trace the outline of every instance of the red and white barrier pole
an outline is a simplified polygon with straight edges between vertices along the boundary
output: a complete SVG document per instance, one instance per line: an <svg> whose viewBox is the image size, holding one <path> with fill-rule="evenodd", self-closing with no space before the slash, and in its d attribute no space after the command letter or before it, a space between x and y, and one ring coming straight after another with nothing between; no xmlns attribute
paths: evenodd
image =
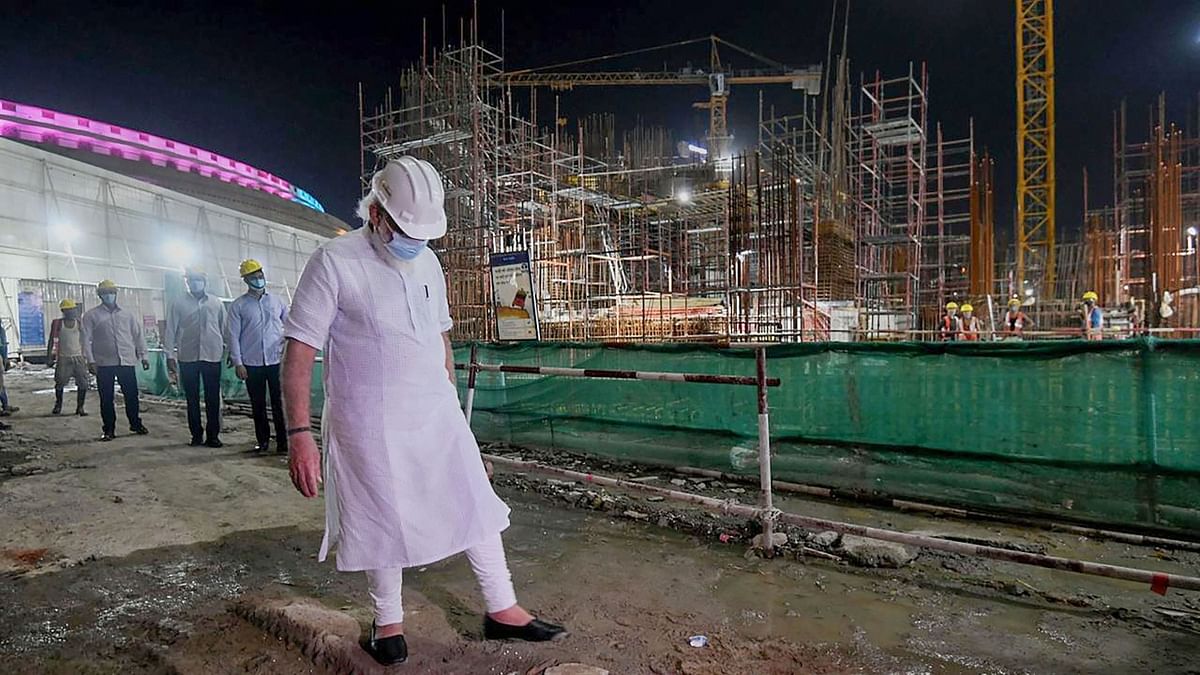
<svg viewBox="0 0 1200 675"><path fill-rule="evenodd" d="M756 354L757 407L758 413L758 447L760 482L762 509L762 550L767 557L772 557L774 553L773 541L775 510L773 504L769 413L767 393L768 389L766 373L766 348L757 348Z"/></svg>

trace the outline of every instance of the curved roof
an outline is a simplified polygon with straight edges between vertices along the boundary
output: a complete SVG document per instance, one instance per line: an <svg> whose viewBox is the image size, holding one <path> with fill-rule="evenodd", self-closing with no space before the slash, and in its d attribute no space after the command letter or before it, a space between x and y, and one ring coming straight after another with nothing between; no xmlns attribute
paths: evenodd
<svg viewBox="0 0 1200 675"><path fill-rule="evenodd" d="M250 214L327 236L333 236L349 228L345 222L324 212L322 205L307 192L274 174L208 150L163 137L75 115L0 99L0 136L38 145L44 149Z"/></svg>

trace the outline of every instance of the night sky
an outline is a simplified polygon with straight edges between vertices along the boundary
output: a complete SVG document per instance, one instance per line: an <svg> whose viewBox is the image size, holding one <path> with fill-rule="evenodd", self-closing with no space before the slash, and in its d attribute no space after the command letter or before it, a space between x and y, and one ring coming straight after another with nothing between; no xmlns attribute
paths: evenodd
<svg viewBox="0 0 1200 675"><path fill-rule="evenodd" d="M349 221L358 192L357 82L365 83L368 102L377 101L398 70L420 55L421 17L427 16L431 42L441 42L442 2L326 3L308 10L303 3L76 3L65 0L6 12L0 27L0 97L75 113L167 136L208 148L278 174L314 194L334 214ZM1175 121L1193 120L1200 83L1200 4L1182 0L1056 1L1059 231L1078 230L1082 205L1080 171L1086 164L1093 178L1092 203L1110 201L1112 109L1128 98L1132 129L1144 129L1148 105L1165 90ZM1015 178L1014 7L1009 0L851 0L849 46L852 73L882 71L886 77L903 73L909 61L928 63L932 120L940 120L948 137L962 136L973 115L978 147L986 147L997 160L997 222L1009 242ZM791 65L802 66L824 61L832 1L742 2L572 3L480 3L483 39L500 51L500 9L505 8L505 54L511 68L529 67L714 34ZM683 87L653 90L593 90L563 94L562 107L571 115L613 107L639 111L646 122L671 125L682 135L703 136L707 120L689 105L707 93ZM730 104L731 126L743 144L751 142L757 118L757 89L734 89ZM702 48L620 64L651 69L706 62ZM458 36L458 16L470 16L470 2L445 3L450 34ZM784 107L787 89L767 93ZM633 122L628 111L619 120Z"/></svg>

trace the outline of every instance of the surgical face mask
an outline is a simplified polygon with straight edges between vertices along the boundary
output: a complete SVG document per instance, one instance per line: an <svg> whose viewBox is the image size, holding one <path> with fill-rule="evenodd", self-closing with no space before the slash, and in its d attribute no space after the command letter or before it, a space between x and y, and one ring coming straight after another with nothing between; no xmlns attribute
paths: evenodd
<svg viewBox="0 0 1200 675"><path fill-rule="evenodd" d="M972 317L972 313L970 312L965 312L963 315L965 319L969 319Z"/></svg>
<svg viewBox="0 0 1200 675"><path fill-rule="evenodd" d="M251 277L246 280L247 285L254 290L261 290L265 288L266 284L265 277L259 276Z"/></svg>
<svg viewBox="0 0 1200 675"><path fill-rule="evenodd" d="M204 292L206 288L206 280L202 279L190 279L186 282L190 292L194 294L199 294Z"/></svg>
<svg viewBox="0 0 1200 675"><path fill-rule="evenodd" d="M77 310L67 310L63 311L63 318L68 321L72 321L76 318Z"/></svg>
<svg viewBox="0 0 1200 675"><path fill-rule="evenodd" d="M413 239L393 231L391 241L387 242L386 246L391 253L401 260L413 260L427 247L428 241L424 240Z"/></svg>
<svg viewBox="0 0 1200 675"><path fill-rule="evenodd" d="M116 302L116 293L104 293L99 296L103 305L110 307L115 306Z"/></svg>

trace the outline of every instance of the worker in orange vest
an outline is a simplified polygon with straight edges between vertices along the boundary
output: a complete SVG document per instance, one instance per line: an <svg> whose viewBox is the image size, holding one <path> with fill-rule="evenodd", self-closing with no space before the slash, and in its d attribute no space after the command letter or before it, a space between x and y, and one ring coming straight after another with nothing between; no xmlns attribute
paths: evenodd
<svg viewBox="0 0 1200 675"><path fill-rule="evenodd" d="M961 322L961 331L962 339L968 341L978 341L980 336L981 326L978 318L973 315L973 306L968 303L964 303L960 308L962 313Z"/></svg>
<svg viewBox="0 0 1200 675"><path fill-rule="evenodd" d="M942 341L955 341L961 339L961 320L958 315L959 305L952 301L947 303L945 307L946 311L941 319L940 336Z"/></svg>
<svg viewBox="0 0 1200 675"><path fill-rule="evenodd" d="M1008 310L1005 315L1004 320L1004 334L1006 338L1014 338L1018 339L1022 338L1025 329L1033 326L1033 322L1021 309L1021 302L1018 298L1014 297L1008 301Z"/></svg>

